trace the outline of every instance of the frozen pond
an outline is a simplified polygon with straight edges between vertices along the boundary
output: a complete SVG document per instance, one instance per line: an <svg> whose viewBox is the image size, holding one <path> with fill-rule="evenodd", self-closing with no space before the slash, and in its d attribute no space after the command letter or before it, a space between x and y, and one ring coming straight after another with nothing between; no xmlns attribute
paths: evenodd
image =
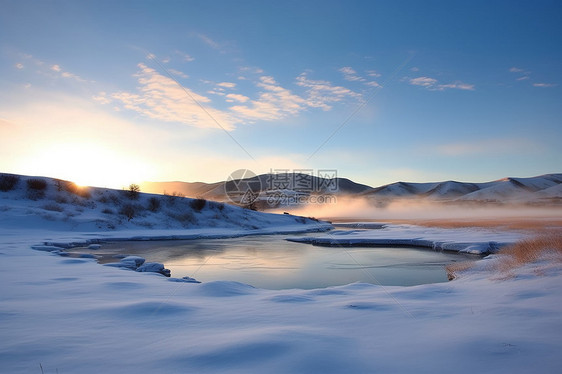
<svg viewBox="0 0 562 374"><path fill-rule="evenodd" d="M101 250L89 251L78 247L73 252L85 252L104 256L98 261L103 262L119 261L113 256L120 255L136 255L144 257L147 261L163 263L172 273L172 277L180 278L184 276L192 277L203 282L221 280L236 281L267 289L290 289L295 288L308 289L349 284L355 282L363 282L382 285L400 285L405 286L448 281L445 266L453 262L478 258L473 256L439 252L426 249L408 248L358 247L351 248L321 247L286 241L284 235L266 235L235 238L172 241L120 242L102 244Z"/></svg>

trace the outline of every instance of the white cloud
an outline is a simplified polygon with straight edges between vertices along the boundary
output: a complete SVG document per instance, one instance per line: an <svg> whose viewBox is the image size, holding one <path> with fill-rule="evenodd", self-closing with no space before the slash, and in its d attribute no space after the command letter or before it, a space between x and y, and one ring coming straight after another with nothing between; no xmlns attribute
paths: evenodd
<svg viewBox="0 0 562 374"><path fill-rule="evenodd" d="M100 92L97 96L93 96L92 98L93 100L105 105L111 103L111 99L108 97L106 92Z"/></svg>
<svg viewBox="0 0 562 374"><path fill-rule="evenodd" d="M221 50L222 46L217 42L209 37L209 36L199 33L195 35L206 44L212 48L217 50Z"/></svg>
<svg viewBox="0 0 562 374"><path fill-rule="evenodd" d="M516 73L520 73L526 71L523 69L515 67L511 67L509 70L509 72Z"/></svg>
<svg viewBox="0 0 562 374"><path fill-rule="evenodd" d="M257 100L251 100L250 105L239 105L229 108L235 113L243 118L250 120L274 120L283 118L289 115L294 115L306 108L306 101L301 97L292 93L291 91L279 85L272 76L262 76L256 85L264 90Z"/></svg>
<svg viewBox="0 0 562 374"><path fill-rule="evenodd" d="M418 72L420 69L417 67L413 67L409 70L413 72Z"/></svg>
<svg viewBox="0 0 562 374"><path fill-rule="evenodd" d="M51 65L50 70L54 72L59 73L61 77L66 78L70 78L75 80L79 82L86 82L86 80L85 80L79 76L73 73L68 72L63 70L58 64L53 64L55 65Z"/></svg>
<svg viewBox="0 0 562 374"><path fill-rule="evenodd" d="M184 78L188 78L190 77L186 74L180 71L175 69L169 68L168 71L173 74L180 77Z"/></svg>
<svg viewBox="0 0 562 374"><path fill-rule="evenodd" d="M523 76L518 78L515 80L519 81L531 79L530 78L529 76Z"/></svg>
<svg viewBox="0 0 562 374"><path fill-rule="evenodd" d="M250 101L249 97L239 94L227 94L226 96L227 100L225 101L229 102L233 102L237 101L243 103L247 102L249 99Z"/></svg>
<svg viewBox="0 0 562 374"><path fill-rule="evenodd" d="M18 63L14 66L19 70L20 70L24 68L24 65L22 63Z"/></svg>
<svg viewBox="0 0 562 374"><path fill-rule="evenodd" d="M365 79L357 75L356 71L352 68L348 66L339 69L340 72L344 75L344 79L350 81L365 81Z"/></svg>
<svg viewBox="0 0 562 374"><path fill-rule="evenodd" d="M444 84L438 84L438 80L433 78L423 76L421 77L413 78L409 80L409 84L423 87L429 90L442 91L448 89L471 90L475 90L475 86L473 84L469 84L458 81L452 83Z"/></svg>
<svg viewBox="0 0 562 374"><path fill-rule="evenodd" d="M175 53L181 57L184 62L191 62L195 60L195 58L188 54L178 50L176 50Z"/></svg>
<svg viewBox="0 0 562 374"><path fill-rule="evenodd" d="M236 87L236 85L235 83L227 82L220 82L222 83L218 83L217 86L225 88L232 88Z"/></svg>
<svg viewBox="0 0 562 374"><path fill-rule="evenodd" d="M112 94L111 98L120 103L122 107L135 111L149 118L170 122L177 122L203 128L218 128L215 120L225 129L232 130L236 121L229 113L211 108L202 109L199 104L210 103L210 98L198 94L183 86L179 86L176 82L141 63L137 65L140 69L136 76L140 85L139 92L117 92Z"/></svg>
<svg viewBox="0 0 562 374"><path fill-rule="evenodd" d="M307 88L307 97L306 104L311 107L316 107L321 108L324 110L329 110L332 108L331 103L339 102L343 100L347 97L350 97L359 100L362 98L361 94L355 92L347 88L340 86L333 86L330 82L321 80L312 80L308 78L306 73L302 73L297 79L297 85Z"/></svg>
<svg viewBox="0 0 562 374"><path fill-rule="evenodd" d="M417 78L410 79L410 84L425 87L430 87L434 86L437 82L437 80L432 78L422 76Z"/></svg>
<svg viewBox="0 0 562 374"><path fill-rule="evenodd" d="M374 81L370 81L365 83L366 85L371 87L380 88L378 87L382 88L382 84L381 86L378 82Z"/></svg>
<svg viewBox="0 0 562 374"><path fill-rule="evenodd" d="M540 87L544 88L553 87L557 86L557 84L549 83L534 83L533 86L536 87Z"/></svg>

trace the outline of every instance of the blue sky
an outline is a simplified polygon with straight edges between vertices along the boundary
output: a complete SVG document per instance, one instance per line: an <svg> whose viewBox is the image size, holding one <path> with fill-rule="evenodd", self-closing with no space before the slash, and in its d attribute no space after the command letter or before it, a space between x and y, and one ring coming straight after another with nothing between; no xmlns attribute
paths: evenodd
<svg viewBox="0 0 562 374"><path fill-rule="evenodd" d="M422 182L443 180L484 181L509 176L530 176L561 171L562 141L562 3L555 1L238 1L1 1L0 8L0 171L52 176L89 184L117 187L145 180L217 181L226 179L233 170L246 167L257 173L284 170L338 170L338 175L375 186L402 180Z"/></svg>

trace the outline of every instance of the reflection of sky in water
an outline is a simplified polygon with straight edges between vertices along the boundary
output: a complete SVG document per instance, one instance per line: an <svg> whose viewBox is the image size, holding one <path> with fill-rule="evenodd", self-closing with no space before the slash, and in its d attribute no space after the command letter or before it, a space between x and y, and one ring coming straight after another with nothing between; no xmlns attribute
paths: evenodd
<svg viewBox="0 0 562 374"><path fill-rule="evenodd" d="M239 238L180 241L127 242L104 244L98 253L114 254L118 253L139 255L151 261L164 263L172 272L173 277L191 276L201 281L228 280L242 282L258 287L272 289L305 288L304 289L341 285L357 282L363 282L386 285L411 285L448 281L444 266L452 262L467 260L463 255L436 252L425 249L401 248L352 248L318 247L306 244L285 241L285 236L255 236Z"/></svg>

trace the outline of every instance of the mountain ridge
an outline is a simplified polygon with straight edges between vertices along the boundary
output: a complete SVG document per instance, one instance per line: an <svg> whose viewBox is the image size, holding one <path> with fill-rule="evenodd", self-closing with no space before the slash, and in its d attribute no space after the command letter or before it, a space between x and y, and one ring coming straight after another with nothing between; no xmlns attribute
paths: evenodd
<svg viewBox="0 0 562 374"><path fill-rule="evenodd" d="M507 177L487 182L462 182L451 180L436 182L405 182L401 181L375 187L355 182L349 179L340 177L331 179L296 173L281 173L279 174L263 174L243 180L249 183L259 183L259 194L281 193L285 194L292 193L309 195L330 194L337 196L341 195L365 198L376 202L400 199L420 199L441 202L450 202L465 203L469 202L484 203L516 203L545 205L552 204L558 205L562 204L562 173L552 173L531 177ZM145 192L162 193L166 190L178 192L189 197L199 197L221 201L227 201L226 181L212 183L198 182L143 182L141 186ZM283 185L284 188L268 188L268 183L273 177L282 180L306 180L314 186L324 186L320 188L312 188L308 190L298 189L296 183Z"/></svg>

